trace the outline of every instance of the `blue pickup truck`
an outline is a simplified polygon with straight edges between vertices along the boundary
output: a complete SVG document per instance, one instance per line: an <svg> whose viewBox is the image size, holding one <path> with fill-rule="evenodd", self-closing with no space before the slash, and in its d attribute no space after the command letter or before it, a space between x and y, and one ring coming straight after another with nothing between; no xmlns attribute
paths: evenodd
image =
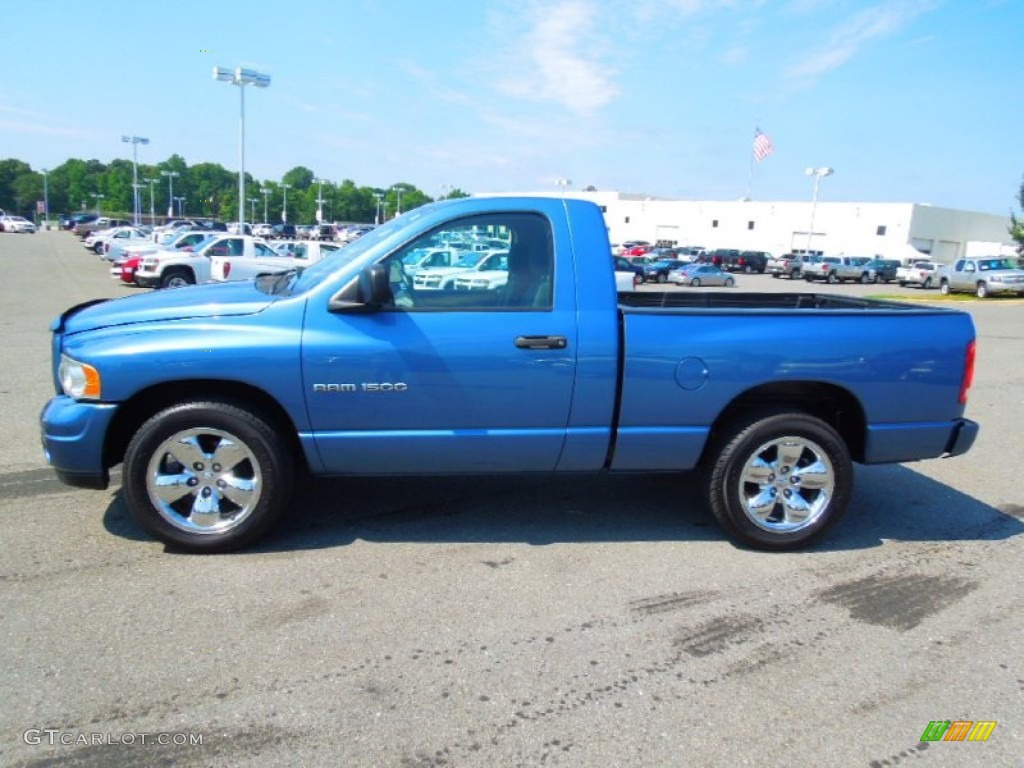
<svg viewBox="0 0 1024 768"><path fill-rule="evenodd" d="M802 546L835 524L850 502L854 463L901 462L962 454L971 447L979 427L963 415L973 371L975 335L970 315L957 311L827 295L681 291L617 293L603 214L589 201L493 197L438 202L408 212L310 267L237 283L202 285L83 304L65 311L52 325L53 396L40 415L44 453L62 481L79 487L107 488L110 468L123 462L122 489L128 509L141 526L172 547L199 552L226 551L252 542L288 511L294 478L301 472L319 476L700 471L709 509L734 541L774 551ZM417 291L406 267L409 252L436 247L507 250L507 274L457 281L450 290Z"/></svg>

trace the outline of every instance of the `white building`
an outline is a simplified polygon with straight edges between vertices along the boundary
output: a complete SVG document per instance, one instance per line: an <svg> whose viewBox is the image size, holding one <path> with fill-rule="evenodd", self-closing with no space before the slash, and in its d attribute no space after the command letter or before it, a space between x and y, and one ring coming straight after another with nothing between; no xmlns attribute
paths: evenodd
<svg viewBox="0 0 1024 768"><path fill-rule="evenodd" d="M809 251L831 254L879 256L905 261L928 257L945 264L958 257L982 253L1011 254L1015 246L1009 234L1010 218L1002 216L910 203L789 202L757 201L688 201L609 191L573 191L564 192L564 196L590 200L602 207L612 244L629 240L668 241L681 245L768 251L774 254ZM562 196L562 192L540 193L546 196Z"/></svg>

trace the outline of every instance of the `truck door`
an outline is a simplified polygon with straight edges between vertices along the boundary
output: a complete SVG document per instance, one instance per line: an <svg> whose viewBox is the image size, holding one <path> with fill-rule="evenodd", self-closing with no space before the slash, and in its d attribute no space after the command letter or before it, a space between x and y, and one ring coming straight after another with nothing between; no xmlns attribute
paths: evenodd
<svg viewBox="0 0 1024 768"><path fill-rule="evenodd" d="M550 470L558 463L566 435L576 371L576 318L572 279L567 279L556 301L555 285L555 239L551 221L541 213L507 212L462 217L423 234L378 262L388 271L393 299L390 305L368 314L309 312L304 333L303 366L308 410L316 444L327 471L334 473L457 473ZM508 243L509 279L489 283L490 287L416 291L402 263L411 252L438 241L463 244L467 253L485 236Z"/></svg>

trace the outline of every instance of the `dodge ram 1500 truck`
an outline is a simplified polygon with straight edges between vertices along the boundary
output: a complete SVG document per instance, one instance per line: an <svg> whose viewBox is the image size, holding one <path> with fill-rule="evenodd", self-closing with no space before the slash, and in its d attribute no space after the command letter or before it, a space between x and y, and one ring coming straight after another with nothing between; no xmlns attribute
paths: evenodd
<svg viewBox="0 0 1024 768"><path fill-rule="evenodd" d="M293 479L301 469L315 475L391 475L699 471L710 510L730 536L745 545L778 550L799 547L831 527L851 502L853 463L901 462L960 454L970 449L979 427L963 415L973 370L975 335L970 315L956 310L817 294L617 292L603 215L593 203L571 199L493 197L443 201L411 210L308 268L243 282L202 285L83 304L65 311L52 325L53 395L40 416L44 453L62 481L75 486L107 488L110 468L122 462L122 496L136 522L169 545L197 552L225 551L253 542L289 509ZM438 241L493 236L508 244L508 279L490 290L417 290L404 267L408 254ZM793 344L810 333L829 340L827 345Z"/></svg>

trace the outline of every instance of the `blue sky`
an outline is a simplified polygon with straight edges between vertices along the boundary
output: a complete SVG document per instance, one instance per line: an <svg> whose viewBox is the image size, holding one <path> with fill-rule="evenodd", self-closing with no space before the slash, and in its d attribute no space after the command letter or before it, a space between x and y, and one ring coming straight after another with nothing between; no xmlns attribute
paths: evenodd
<svg viewBox="0 0 1024 768"><path fill-rule="evenodd" d="M246 88L246 171L268 181L301 164L323 178L377 187L405 181L436 197L450 185L471 192L553 190L559 177L584 186L694 199L737 199L747 194L754 126L770 136L776 151L755 167L751 189L754 199L807 200L814 190L806 166L832 166L836 173L821 182L821 201L914 202L999 214L1014 209L1024 170L1021 32L1024 28L1022 0L553 0L387 0L295 0L285 3L179 0L175 3L52 0L12 4L3 12L3 67L0 71L0 156L26 160L34 169L57 166L69 158L131 158L124 133L148 137L138 159L152 164L178 153L190 164L212 161L237 171L239 90L211 78L212 67L249 67L272 75L269 89Z"/></svg>

